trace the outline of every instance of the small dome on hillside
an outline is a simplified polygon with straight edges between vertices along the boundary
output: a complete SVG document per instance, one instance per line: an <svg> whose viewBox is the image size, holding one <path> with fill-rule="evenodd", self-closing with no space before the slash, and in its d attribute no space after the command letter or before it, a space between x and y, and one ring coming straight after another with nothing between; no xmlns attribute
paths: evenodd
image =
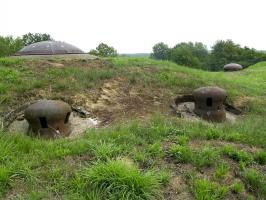
<svg viewBox="0 0 266 200"><path fill-rule="evenodd" d="M27 46L23 48L14 55L16 55L20 56L21 55L49 55L68 54L83 54L84 52L78 48L70 44L64 42L56 41L41 41L43 42L38 42Z"/></svg>
<svg viewBox="0 0 266 200"><path fill-rule="evenodd" d="M226 64L224 67L224 71L236 71L244 69L243 68L240 64L234 63L228 63L230 64Z"/></svg>

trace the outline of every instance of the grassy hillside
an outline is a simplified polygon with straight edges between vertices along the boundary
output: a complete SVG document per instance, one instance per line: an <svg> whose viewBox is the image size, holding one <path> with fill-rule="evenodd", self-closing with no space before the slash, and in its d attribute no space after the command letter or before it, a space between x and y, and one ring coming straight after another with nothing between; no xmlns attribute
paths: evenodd
<svg viewBox="0 0 266 200"><path fill-rule="evenodd" d="M87 130L82 137L71 139L66 138L51 141L33 138L17 133L11 133L6 130L0 130L0 198L5 199L257 199L266 199L266 62L262 62L236 73L208 72L180 66L170 62L153 60L146 58L136 58L118 57L118 58L90 60L79 59L67 60L54 59L50 60L23 60L12 58L0 58L0 111L4 114L28 102L41 98L61 99L73 105L83 106L102 122L99 128ZM226 89L230 103L243 111L235 123L226 122L221 124L189 121L176 117L169 106L177 95L191 93L196 87L215 85Z"/></svg>

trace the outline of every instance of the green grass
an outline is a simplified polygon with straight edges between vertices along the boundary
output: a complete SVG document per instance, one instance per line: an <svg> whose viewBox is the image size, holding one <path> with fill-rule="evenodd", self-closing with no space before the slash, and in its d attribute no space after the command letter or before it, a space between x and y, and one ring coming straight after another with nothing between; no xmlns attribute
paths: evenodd
<svg viewBox="0 0 266 200"><path fill-rule="evenodd" d="M213 166L220 160L220 156L218 151L215 149L207 146L205 147L204 147L197 152L193 159L193 164L199 169L203 168L204 167L209 167Z"/></svg>
<svg viewBox="0 0 266 200"><path fill-rule="evenodd" d="M136 167L129 163L119 160L114 161L110 161L106 163L97 163L90 167L82 170L81 175L82 180L84 185L82 191L86 196L90 196L92 192L93 193L98 195L99 199L113 199L130 200L145 199L149 200L154 199L160 199L160 183L156 176L151 172L143 173Z"/></svg>
<svg viewBox="0 0 266 200"><path fill-rule="evenodd" d="M240 72L233 73L215 72L208 72L189 68L165 61L158 61L147 58L136 58L119 57L106 59L111 65L97 67L93 65L89 67L76 66L74 62L62 68L53 68L49 66L39 66L40 62L8 58L0 58L0 112L6 111L23 100L27 101L40 90L49 91L51 88L52 98L68 98L81 93L89 95L93 93L109 80L122 79L126 88L140 88L138 97L147 96L151 99L156 96L169 105L178 93L191 93L195 88L208 85L216 85L226 89L228 93L228 101L233 104L240 104L243 113L235 123L226 122L221 124L200 122L189 122L169 114L153 112L147 113L144 119L128 119L126 123L114 124L96 129L88 129L83 137L74 139L60 139L52 141L31 138L20 134L7 134L6 130L0 130L0 199L56 199L165 199L164 192L172 187L170 181L173 176L179 176L180 171L187 174L187 167L192 168L197 176L193 176L193 180L188 184L195 199L221 199L226 198L229 190L236 196L243 193L263 199L265 195L265 177L262 172L248 169L252 167L258 169L263 168L266 162L265 152L266 148L266 103L265 99L266 83L266 62L259 63ZM253 154L232 145L218 147L211 144L216 141L225 141L254 147L260 149ZM225 185L230 170L236 170L245 186L238 182L229 185ZM207 141L210 145L194 149L189 144L194 139L201 141ZM236 168L231 165L232 161L238 163Z"/></svg>
<svg viewBox="0 0 266 200"><path fill-rule="evenodd" d="M265 165L266 163L266 151L259 151L257 152L256 152L254 156L254 160L258 163L262 165Z"/></svg>
<svg viewBox="0 0 266 200"><path fill-rule="evenodd" d="M179 163L187 163L191 161L192 157L192 152L189 147L185 146L177 145L172 145L169 150L169 153L170 155L174 160L175 161Z"/></svg>
<svg viewBox="0 0 266 200"><path fill-rule="evenodd" d="M209 180L203 179L195 179L193 185L193 191L196 200L216 200L223 199L228 191L228 189L226 186L222 186L214 182L210 182Z"/></svg>
<svg viewBox="0 0 266 200"><path fill-rule="evenodd" d="M243 183L239 182L235 182L230 186L230 190L234 193L239 194L244 191L244 187Z"/></svg>
<svg viewBox="0 0 266 200"><path fill-rule="evenodd" d="M234 160L238 162L243 162L247 164L250 164L253 160L253 156L245 151L243 150L239 150L231 146L223 146L221 150L223 154Z"/></svg>
<svg viewBox="0 0 266 200"><path fill-rule="evenodd" d="M216 161L216 165L214 175L215 178L219 180L222 179L224 179L228 173L230 168L228 164L223 161L223 162Z"/></svg>
<svg viewBox="0 0 266 200"><path fill-rule="evenodd" d="M265 199L266 197L266 178L265 174L262 174L257 171L254 169L248 169L242 173L242 178L246 186L250 191L254 192L259 199Z"/></svg>

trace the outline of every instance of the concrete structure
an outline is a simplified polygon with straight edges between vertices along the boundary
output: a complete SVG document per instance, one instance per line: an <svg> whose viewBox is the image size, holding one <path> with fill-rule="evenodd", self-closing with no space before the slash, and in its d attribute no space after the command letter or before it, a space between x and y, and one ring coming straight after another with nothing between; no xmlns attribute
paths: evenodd
<svg viewBox="0 0 266 200"><path fill-rule="evenodd" d="M30 126L34 135L37 136L43 137L54 138L60 136L69 136L71 132L71 125L69 119L71 112L72 111L70 106L66 103L61 101L53 100L42 100L31 105L25 110L24 115Z"/></svg>
<svg viewBox="0 0 266 200"><path fill-rule="evenodd" d="M224 67L224 71L238 71L243 69L243 68L240 64L234 63L228 63L230 64L226 64Z"/></svg>
<svg viewBox="0 0 266 200"><path fill-rule="evenodd" d="M211 121L218 122L222 122L226 120L226 115L225 108L224 104L227 97L226 91L218 87L202 87L195 90L194 90L193 94L192 94L194 98L195 106L194 112L199 116L204 119Z"/></svg>
<svg viewBox="0 0 266 200"><path fill-rule="evenodd" d="M64 42L56 41L41 41L43 42L38 42L27 46L23 48L15 54L16 56L33 55L54 55L73 54L84 54L84 52L78 48L70 44Z"/></svg>

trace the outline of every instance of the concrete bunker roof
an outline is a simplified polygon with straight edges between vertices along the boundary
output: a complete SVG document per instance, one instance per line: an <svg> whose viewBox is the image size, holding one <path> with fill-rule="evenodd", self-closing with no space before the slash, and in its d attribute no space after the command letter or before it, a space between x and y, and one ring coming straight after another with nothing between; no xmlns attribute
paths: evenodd
<svg viewBox="0 0 266 200"><path fill-rule="evenodd" d="M65 42L57 41L44 41L40 42L34 43L23 48L14 55L20 56L25 55L50 55L69 54L84 54L84 52L78 48L72 45Z"/></svg>

